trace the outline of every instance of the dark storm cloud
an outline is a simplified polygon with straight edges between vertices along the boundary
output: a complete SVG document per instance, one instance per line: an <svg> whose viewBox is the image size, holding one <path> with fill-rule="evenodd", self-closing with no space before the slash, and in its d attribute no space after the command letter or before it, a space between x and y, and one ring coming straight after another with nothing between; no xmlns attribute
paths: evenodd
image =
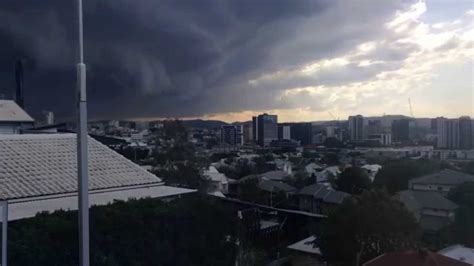
<svg viewBox="0 0 474 266"><path fill-rule="evenodd" d="M268 87L257 90L246 85L246 81L257 77L265 73L298 65L308 61L319 59L353 47L372 34L377 34L380 22L387 19L399 5L398 1L357 1L351 4L344 1L245 0L225 1L207 1L105 0L92 1L84 0L84 10L85 50L88 80L89 111L92 118L194 116L209 113L280 107L281 103L270 101L272 95L282 90ZM75 1L61 0L5 0L0 3L0 71L0 93L11 93L14 86L13 64L16 58L24 58L27 66L25 78L27 108L35 114L43 110L51 110L64 117L74 114L76 46L76 18Z"/></svg>

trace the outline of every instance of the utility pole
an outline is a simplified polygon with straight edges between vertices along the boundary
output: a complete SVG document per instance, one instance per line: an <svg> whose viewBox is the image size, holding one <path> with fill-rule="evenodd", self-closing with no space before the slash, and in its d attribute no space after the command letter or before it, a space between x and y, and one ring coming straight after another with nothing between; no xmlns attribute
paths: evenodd
<svg viewBox="0 0 474 266"><path fill-rule="evenodd" d="M90 262L89 255L89 201L88 196L88 168L87 117L86 78L86 65L84 64L83 45L83 25L82 0L78 0L78 28L79 50L79 62L77 65L77 107L78 111L77 130L77 136L78 184L78 208L79 230L79 266L89 266Z"/></svg>

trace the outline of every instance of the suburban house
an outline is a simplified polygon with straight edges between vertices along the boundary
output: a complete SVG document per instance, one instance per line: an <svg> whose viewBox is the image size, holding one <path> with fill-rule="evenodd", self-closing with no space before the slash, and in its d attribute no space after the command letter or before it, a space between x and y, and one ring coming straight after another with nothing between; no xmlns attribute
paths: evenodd
<svg viewBox="0 0 474 266"><path fill-rule="evenodd" d="M426 191L406 190L404 191L400 191L396 196L400 202L404 204L406 208L414 214L415 218L419 221L422 228L427 231L435 232L451 223L454 220L455 212L458 206L438 193L431 191Z"/></svg>
<svg viewBox="0 0 474 266"><path fill-rule="evenodd" d="M274 171L269 171L259 175L259 177L265 179L269 180L282 181L286 178L290 177L292 175L289 173L284 171L276 170Z"/></svg>
<svg viewBox="0 0 474 266"><path fill-rule="evenodd" d="M375 177L379 171L382 167L381 165L375 164L366 164L360 167L365 170L367 173L369 177L372 182L374 181Z"/></svg>
<svg viewBox="0 0 474 266"><path fill-rule="evenodd" d="M9 100L0 100L0 134L19 134L22 130L34 127L34 119L23 110L15 101Z"/></svg>
<svg viewBox="0 0 474 266"><path fill-rule="evenodd" d="M311 177L316 177L316 174L324 170L324 166L313 162L314 163L310 163L305 166L305 172Z"/></svg>
<svg viewBox="0 0 474 266"><path fill-rule="evenodd" d="M208 193L212 193L219 192L223 194L227 194L229 191L229 181L227 177L223 174L219 172L218 171L215 167L211 165L205 172L204 170L203 176L205 180L207 183L207 191Z"/></svg>
<svg viewBox="0 0 474 266"><path fill-rule="evenodd" d="M77 185L78 181L77 164L77 152L76 134L48 134L0 135L0 181L2 185L0 189L0 202L8 203L8 220L16 220L35 216L39 212L50 212L61 209L66 210L77 210ZM195 190L165 186L161 179L97 141L90 137L88 139L89 169L89 205L105 205L117 200L139 199L147 197L156 198L170 198L179 197L184 194L195 192Z"/></svg>
<svg viewBox="0 0 474 266"><path fill-rule="evenodd" d="M413 179L409 181L409 189L415 190L428 191L436 191L444 195L447 195L451 189L456 187L466 182L474 182L474 176L469 174L464 173L448 169L445 169L437 173L428 175L427 175Z"/></svg>
<svg viewBox="0 0 474 266"><path fill-rule="evenodd" d="M327 182L331 179L333 179L337 177L341 172L338 166L332 166L324 168L322 171L319 171L315 172L316 180L317 183Z"/></svg>
<svg viewBox="0 0 474 266"><path fill-rule="evenodd" d="M304 211L322 214L328 214L336 207L343 202L346 198L350 197L350 194L344 192L338 191L333 190L323 185L319 184L315 184L308 186L301 189L298 194L299 198L299 210Z"/></svg>
<svg viewBox="0 0 474 266"><path fill-rule="evenodd" d="M413 250L411 251L402 251L386 253L379 256L363 264L363 266L398 266L402 265L411 266L421 266L419 265L428 266L469 266L470 264L457 260L451 258L437 253L432 252L428 250Z"/></svg>
<svg viewBox="0 0 474 266"><path fill-rule="evenodd" d="M440 254L451 258L459 261L467 263L471 265L474 265L474 249L472 248L465 247L461 245L453 245L438 251L438 254Z"/></svg>

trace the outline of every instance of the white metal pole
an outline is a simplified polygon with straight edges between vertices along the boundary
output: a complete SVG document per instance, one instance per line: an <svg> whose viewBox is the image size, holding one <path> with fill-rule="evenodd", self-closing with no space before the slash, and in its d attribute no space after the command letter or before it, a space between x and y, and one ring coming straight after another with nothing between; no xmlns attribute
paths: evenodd
<svg viewBox="0 0 474 266"><path fill-rule="evenodd" d="M7 251L7 246L8 240L7 242L8 224L8 203L9 202L6 201L2 202L2 214L3 212L2 219L2 266L7 266L7 256L8 258Z"/></svg>
<svg viewBox="0 0 474 266"><path fill-rule="evenodd" d="M88 165L87 122L86 77L86 65L84 64L83 47L83 28L82 5L82 0L78 0L78 14L79 46L79 62L77 65L77 97L78 119L77 124L78 174L78 208L79 230L79 266L89 266L90 262L89 257L89 210L88 187Z"/></svg>

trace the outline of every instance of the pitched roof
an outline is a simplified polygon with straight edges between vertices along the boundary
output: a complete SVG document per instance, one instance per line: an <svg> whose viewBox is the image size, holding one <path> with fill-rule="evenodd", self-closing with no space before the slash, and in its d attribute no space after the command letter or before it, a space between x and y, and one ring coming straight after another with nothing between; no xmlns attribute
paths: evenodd
<svg viewBox="0 0 474 266"><path fill-rule="evenodd" d="M474 250L473 248L469 248L459 245L453 245L439 251L438 252L438 253L451 258L461 261L469 263L474 266Z"/></svg>
<svg viewBox="0 0 474 266"><path fill-rule="evenodd" d="M272 192L280 192L278 191L287 192L295 192L296 190L297 189L292 186L282 182L271 180L263 180L263 179L259 182L258 187L261 189L265 191Z"/></svg>
<svg viewBox="0 0 474 266"><path fill-rule="evenodd" d="M325 202L338 204L342 203L344 199L350 196L350 194L341 191L337 191L329 189L325 186L320 184L313 184L309 186L303 187L299 192L300 196L301 195L313 196L315 199L319 199Z"/></svg>
<svg viewBox="0 0 474 266"><path fill-rule="evenodd" d="M444 217L428 215L422 215L419 222L421 227L423 230L432 231L438 231L443 228L447 226L452 222L448 217Z"/></svg>
<svg viewBox="0 0 474 266"><path fill-rule="evenodd" d="M448 169L445 169L437 173L423 176L410 180L410 184L416 183L417 184L431 184L448 185L452 185L456 186L466 182L474 182L474 176L472 175Z"/></svg>
<svg viewBox="0 0 474 266"><path fill-rule="evenodd" d="M77 177L76 134L33 134L31 135L0 135L0 184L0 199L13 199L73 192L77 191ZM89 136L88 140L89 156L89 187L90 191L99 189L161 183L160 179Z"/></svg>
<svg viewBox="0 0 474 266"><path fill-rule="evenodd" d="M17 103L11 100L0 100L0 122L34 122L34 119L25 112L22 108L17 105Z"/></svg>
<svg viewBox="0 0 474 266"><path fill-rule="evenodd" d="M467 266L470 264L463 262L459 261L427 250L421 251L408 251L394 252L386 253L367 262L362 265L365 266L397 266L401 265L408 266L417 266L421 265L430 266Z"/></svg>
<svg viewBox="0 0 474 266"><path fill-rule="evenodd" d="M260 177L265 178L271 180L276 180L280 181L284 179L285 177L289 176L289 174L283 171L275 170L277 171L269 171L264 173L260 175Z"/></svg>
<svg viewBox="0 0 474 266"><path fill-rule="evenodd" d="M405 190L404 190L399 192L398 195L399 200L411 211L416 211L425 208L436 209L451 210L455 210L457 207L457 205L436 192L430 191Z"/></svg>
<svg viewBox="0 0 474 266"><path fill-rule="evenodd" d="M321 255L321 253L320 248L314 245L316 238L315 236L311 236L309 237L304 239L290 245L286 248L293 250L301 252L303 252L311 254Z"/></svg>

